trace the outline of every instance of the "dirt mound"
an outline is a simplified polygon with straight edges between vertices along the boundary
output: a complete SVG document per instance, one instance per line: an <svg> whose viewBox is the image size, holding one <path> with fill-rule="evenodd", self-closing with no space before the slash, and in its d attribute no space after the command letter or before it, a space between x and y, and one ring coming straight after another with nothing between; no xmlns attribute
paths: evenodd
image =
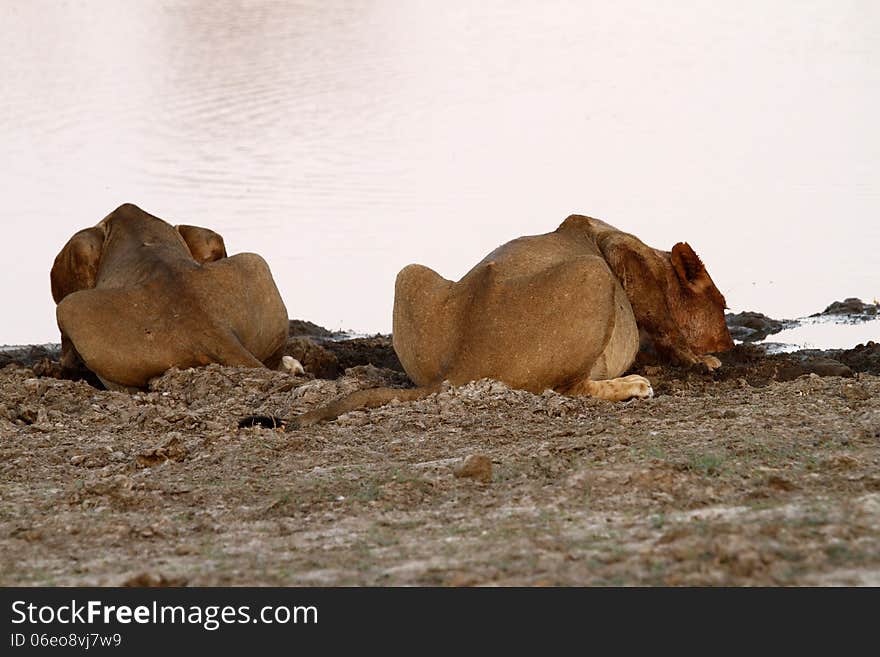
<svg viewBox="0 0 880 657"><path fill-rule="evenodd" d="M330 330L306 320L291 319L289 323L288 337L310 337L320 339L336 339L346 336L344 332Z"/></svg>
<svg viewBox="0 0 880 657"><path fill-rule="evenodd" d="M378 335L372 337L326 342L322 346L333 353L337 357L341 370L362 365L372 365L376 367L389 369L404 372L403 368L393 348L391 336Z"/></svg>
<svg viewBox="0 0 880 657"><path fill-rule="evenodd" d="M326 379L336 379L343 371L335 354L311 339L299 337L288 338L285 354L297 359L303 366L304 370L317 378Z"/></svg>
<svg viewBox="0 0 880 657"><path fill-rule="evenodd" d="M290 320L289 337L285 353L295 358L301 362L306 372L323 379L336 379L347 369L367 365L404 372L393 348L391 335L379 335L361 338L346 338L344 332L334 332L310 322L302 320Z"/></svg>
<svg viewBox="0 0 880 657"><path fill-rule="evenodd" d="M837 360L849 366L853 371L866 373L876 375L880 375L880 344L870 341L866 344L861 344L852 349L842 351L836 354Z"/></svg>
<svg viewBox="0 0 880 657"><path fill-rule="evenodd" d="M662 364L641 355L636 366L630 371L650 378L656 395L676 394L684 390L704 389L719 381L738 381L753 387L764 387L775 381L792 381L802 376L813 374L819 376L852 377L855 372L864 372L870 370L849 366L858 362L854 359L845 362L839 354L848 352L830 351L826 352L810 350L790 353L767 355L761 347L747 344L741 344L718 356L724 366L707 376L704 367L680 367Z"/></svg>
<svg viewBox="0 0 880 657"><path fill-rule="evenodd" d="M718 380L729 380L744 379L752 385L764 386L769 381L792 381L803 375L814 374L821 376L835 376L850 377L854 374L851 369L836 359L828 357L822 352L807 351L768 355L764 355L758 350L741 344L729 352L720 356L724 367L717 371Z"/></svg>
<svg viewBox="0 0 880 657"><path fill-rule="evenodd" d="M299 360L307 373L322 379L336 379L347 369L367 365L395 370L403 374L403 369L398 359L388 336L376 336L369 338L361 338L326 341L299 337L289 338L284 353Z"/></svg>

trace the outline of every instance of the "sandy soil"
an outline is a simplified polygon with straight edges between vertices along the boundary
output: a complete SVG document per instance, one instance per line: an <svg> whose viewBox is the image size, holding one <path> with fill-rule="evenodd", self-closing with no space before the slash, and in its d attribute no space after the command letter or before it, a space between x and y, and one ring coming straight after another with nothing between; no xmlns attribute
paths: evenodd
<svg viewBox="0 0 880 657"><path fill-rule="evenodd" d="M846 352L807 352L769 357L753 347L739 347L724 357L725 367L713 374L642 363L636 368L655 383L655 399L617 403L515 391L490 380L446 390L423 401L351 413L332 423L292 433L260 428L236 429L237 418L251 413L296 414L356 388L410 383L396 370L349 363L387 358L391 346L385 337L333 348L332 356L350 368L336 380L218 367L168 372L144 392L133 395L99 390L84 382L51 378L51 360L0 369L0 585L457 585L486 584L615 585L880 584L880 346L871 344ZM322 346L297 339L290 349L315 351L315 367L330 360Z"/></svg>

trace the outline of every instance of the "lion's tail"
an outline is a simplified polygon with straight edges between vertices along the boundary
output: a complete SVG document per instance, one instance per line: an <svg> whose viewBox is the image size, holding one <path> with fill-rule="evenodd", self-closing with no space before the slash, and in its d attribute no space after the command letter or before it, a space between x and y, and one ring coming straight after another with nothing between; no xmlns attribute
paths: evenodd
<svg viewBox="0 0 880 657"><path fill-rule="evenodd" d="M288 430L308 427L320 422L332 420L347 412L367 408L374 408L382 406L396 399L402 402L421 400L439 391L442 386L436 385L411 389L383 388L375 388L360 390L342 397L316 409L289 419L284 419L271 416L259 415L247 416L239 421L238 427L259 426Z"/></svg>

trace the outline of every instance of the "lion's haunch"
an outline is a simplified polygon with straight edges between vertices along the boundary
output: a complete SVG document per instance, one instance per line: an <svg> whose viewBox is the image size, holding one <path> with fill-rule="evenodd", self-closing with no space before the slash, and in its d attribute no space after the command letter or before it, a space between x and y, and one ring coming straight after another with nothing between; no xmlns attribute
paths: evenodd
<svg viewBox="0 0 880 657"><path fill-rule="evenodd" d="M171 367L189 367L213 363L249 367L273 366L280 362L287 335L287 312L265 261L258 255L246 253L227 257L222 237L213 231L193 226L173 226L128 203L116 209L95 226L75 233L56 257L50 276L62 342L62 366L71 370L81 361L110 388L139 388Z"/></svg>

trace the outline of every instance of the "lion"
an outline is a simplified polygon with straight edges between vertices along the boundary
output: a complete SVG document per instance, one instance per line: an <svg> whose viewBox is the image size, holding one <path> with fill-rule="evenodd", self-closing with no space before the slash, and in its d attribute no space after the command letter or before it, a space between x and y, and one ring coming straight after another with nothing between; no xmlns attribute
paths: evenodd
<svg viewBox="0 0 880 657"><path fill-rule="evenodd" d="M173 226L131 204L123 204L95 226L75 233L56 257L49 277L62 344L61 373L76 371L84 364L110 390L134 390L146 387L148 381L173 367L185 368L213 363L243 367L277 367L281 362L287 337L288 314L266 262L257 254L243 253L228 257L222 236L211 230L195 226Z"/></svg>
<svg viewBox="0 0 880 657"><path fill-rule="evenodd" d="M379 406L393 399L416 400L438 391L444 380L455 386L483 378L497 379L510 387L540 393L548 389L567 395L584 395L612 401L652 397L651 382L639 375L622 376L632 365L641 346L651 347L666 361L714 370L722 364L713 354L734 347L723 316L726 303L699 257L687 243L677 242L669 252L649 247L636 237L595 218L572 214L552 233L517 238L492 251L458 282L449 281L424 265L412 264L401 270L396 279L393 315L393 346L408 376L419 387L408 390L381 388L360 391L286 422L291 427L307 426L357 408ZM242 421L242 425L270 422L253 416ZM269 417L272 425L285 422Z"/></svg>

